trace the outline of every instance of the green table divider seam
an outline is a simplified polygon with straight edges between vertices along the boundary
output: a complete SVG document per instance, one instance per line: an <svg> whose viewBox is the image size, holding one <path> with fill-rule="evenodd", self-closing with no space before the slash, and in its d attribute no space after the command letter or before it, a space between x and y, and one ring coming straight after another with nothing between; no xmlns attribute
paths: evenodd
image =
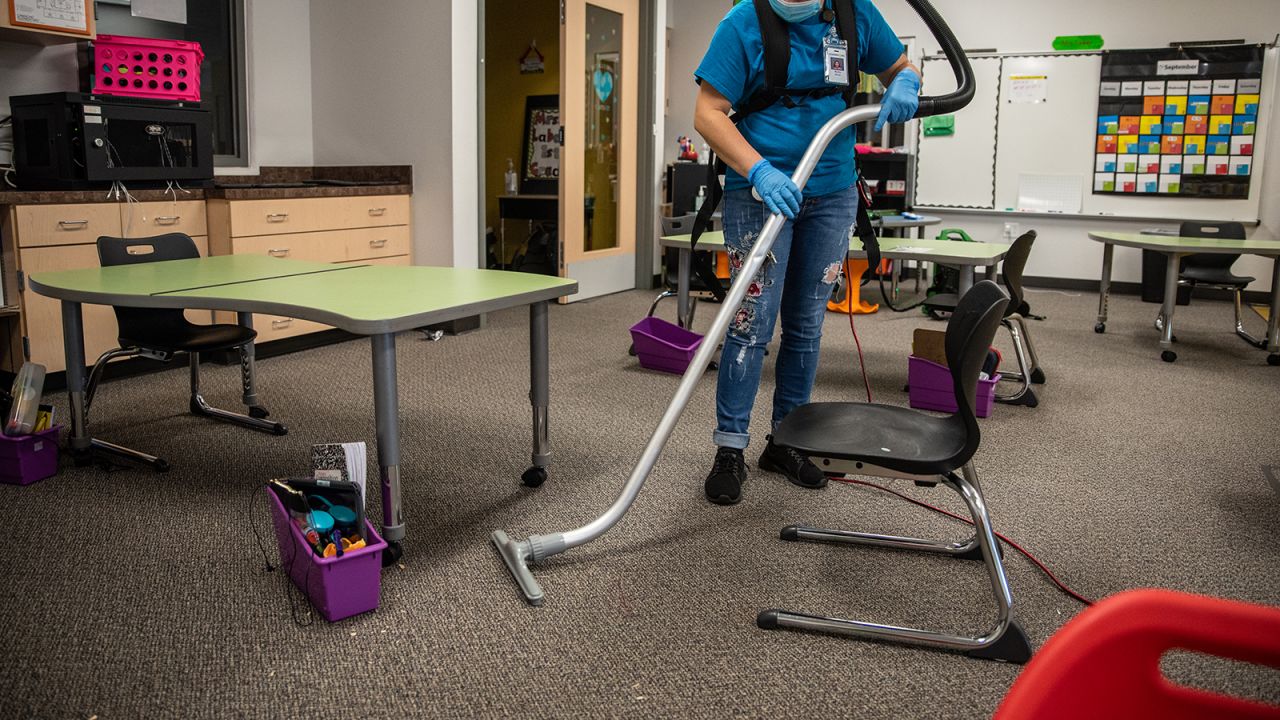
<svg viewBox="0 0 1280 720"><path fill-rule="evenodd" d="M202 290L248 284L259 282L330 273L339 271L370 267L369 265L352 265L319 270L260 278L186 288L169 290L151 293L150 296L158 296L183 293Z"/></svg>

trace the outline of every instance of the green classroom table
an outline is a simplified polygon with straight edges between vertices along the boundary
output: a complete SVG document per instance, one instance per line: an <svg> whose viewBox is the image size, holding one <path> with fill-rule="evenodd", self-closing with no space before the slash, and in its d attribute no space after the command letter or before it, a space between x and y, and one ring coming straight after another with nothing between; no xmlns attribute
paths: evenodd
<svg viewBox="0 0 1280 720"><path fill-rule="evenodd" d="M1197 238L1099 231L1089 232L1090 238L1104 245L1103 263L1100 287L1099 309L1095 331L1100 334L1105 332L1115 246L1151 250L1163 254L1166 259L1165 294L1157 323L1161 333L1160 345L1162 359L1167 362L1176 362L1177 355L1173 348L1173 318L1178 287L1180 260L1188 255L1204 253L1221 254L1251 254L1272 258L1274 262L1271 296L1271 308L1265 345L1270 365L1280 365L1280 240L1234 240L1218 238Z"/></svg>
<svg viewBox="0 0 1280 720"><path fill-rule="evenodd" d="M881 258L887 259L937 263L957 267L960 271L959 291L962 295L974 284L977 266L985 266L988 279L994 277L996 267L1008 252L1010 245L1000 243L966 242L909 238L880 237ZM691 264L690 235L660 237L660 246L679 250L677 310L682 326L686 325L690 306L690 292ZM723 252L725 248L723 232L705 232L699 240L698 250ZM848 257L852 259L866 259L860 239L853 237L850 242Z"/></svg>
<svg viewBox="0 0 1280 720"><path fill-rule="evenodd" d="M71 449L82 457L92 445L85 414L85 364L81 307L83 303L148 308L234 310L241 325L251 327L253 313L276 314L319 322L372 338L374 412L384 518L383 535L398 557L405 533L400 484L399 414L396 371L395 333L512 307L530 306L530 354L533 431L532 465L524 480L531 485L544 479L549 458L549 374L548 303L577 291L576 281L526 273L433 267L334 265L252 255L235 255L37 274L29 278L32 291L61 301L66 354L66 377L71 409ZM246 394L252 394L252 344L247 352Z"/></svg>

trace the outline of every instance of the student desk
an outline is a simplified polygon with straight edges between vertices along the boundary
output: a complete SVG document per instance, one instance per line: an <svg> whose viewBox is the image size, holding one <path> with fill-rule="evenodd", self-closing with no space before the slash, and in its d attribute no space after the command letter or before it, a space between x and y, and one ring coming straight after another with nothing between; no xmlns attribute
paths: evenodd
<svg viewBox="0 0 1280 720"><path fill-rule="evenodd" d="M872 225L881 230L894 232L896 237L905 238L909 229L917 229L917 238L924 239L924 227L941 224L941 218L927 215L918 215L913 220L900 215L888 215L872 219ZM892 293L895 300L898 296L899 288L900 272L895 268L893 273L892 284ZM920 282L922 278L924 265L923 261L917 263L916 286L916 291L920 291ZM904 258L909 261L914 258Z"/></svg>
<svg viewBox="0 0 1280 720"><path fill-rule="evenodd" d="M1253 254L1274 259L1271 306L1267 337L1268 364L1280 366L1280 241L1268 240L1233 240L1217 238L1194 238L1096 231L1088 233L1090 238L1104 245L1103 263L1100 287L1099 309L1095 331L1104 334L1108 313L1108 304L1115 246L1152 250L1166 256L1166 275L1163 304L1159 316L1161 331L1161 358L1167 362L1175 362L1177 357L1173 349L1173 316L1176 305L1180 259L1188 255L1202 253L1229 254Z"/></svg>
<svg viewBox="0 0 1280 720"><path fill-rule="evenodd" d="M235 310L241 325L251 326L253 313L279 314L320 322L372 339L374 413L384 519L383 534L397 556L405 531L401 506L399 426L395 342L397 332L527 304L530 308L531 401L533 408L533 466L526 474L526 484L540 484L550 455L548 424L549 406L548 301L577 292L576 281L538 275L485 270L400 266L345 266L250 255L234 255L45 273L29 277L32 290L61 301L67 365L66 377L71 409L71 448L81 456L91 447L84 406L85 368L81 303L151 308Z"/></svg>
<svg viewBox="0 0 1280 720"><path fill-rule="evenodd" d="M915 238L880 238L881 258L888 259L932 262L959 267L959 291L962 295L975 283L975 267L985 266L987 277L994 277L996 266L1009 250L1010 245L997 243L944 241ZM686 318L689 303L690 263L690 235L661 237L660 244L664 247L680 250L678 270L678 317ZM698 250L724 251L724 237L722 232L707 232L700 238ZM855 237L850 240L849 259L866 259L860 239Z"/></svg>

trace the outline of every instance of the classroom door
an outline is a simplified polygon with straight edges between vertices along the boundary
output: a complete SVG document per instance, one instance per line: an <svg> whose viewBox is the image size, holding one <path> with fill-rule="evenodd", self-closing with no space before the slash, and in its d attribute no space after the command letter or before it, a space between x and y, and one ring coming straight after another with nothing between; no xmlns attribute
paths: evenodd
<svg viewBox="0 0 1280 720"><path fill-rule="evenodd" d="M639 0L564 0L562 35L561 117L564 140L560 179L561 276L578 280L580 290L571 300L584 299L635 288L637 168L638 148Z"/></svg>

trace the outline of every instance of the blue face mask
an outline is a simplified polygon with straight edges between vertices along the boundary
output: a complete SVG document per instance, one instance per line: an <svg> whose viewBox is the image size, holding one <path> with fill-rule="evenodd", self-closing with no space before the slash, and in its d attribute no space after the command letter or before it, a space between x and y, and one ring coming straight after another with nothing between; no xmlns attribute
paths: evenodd
<svg viewBox="0 0 1280 720"><path fill-rule="evenodd" d="M789 23L801 22L814 16L820 12L823 4L823 0L809 0L802 2L787 2L783 0L770 0L770 4L776 14Z"/></svg>

